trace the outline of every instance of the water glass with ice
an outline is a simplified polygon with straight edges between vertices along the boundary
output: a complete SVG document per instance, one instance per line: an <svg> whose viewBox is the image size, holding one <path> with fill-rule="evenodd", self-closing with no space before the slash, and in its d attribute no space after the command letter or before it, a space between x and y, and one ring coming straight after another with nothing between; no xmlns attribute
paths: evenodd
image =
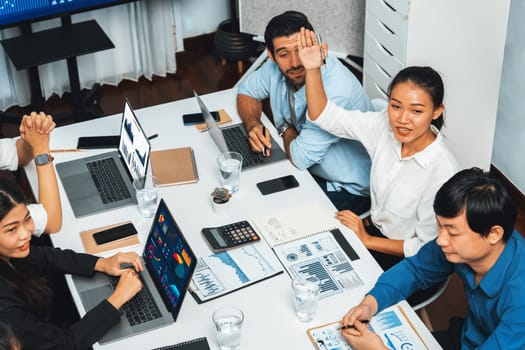
<svg viewBox="0 0 525 350"><path fill-rule="evenodd" d="M223 152L218 156L217 161L219 168L221 183L224 188L228 189L231 194L233 194L237 192L239 188L240 176L242 165L243 158L242 155L236 152Z"/></svg>
<svg viewBox="0 0 525 350"><path fill-rule="evenodd" d="M133 185L135 189L136 193L137 202L142 215L146 218L150 218L154 216L156 210L158 199L158 191L159 183L158 179L154 176L150 175L146 175L146 176L138 178L133 181Z"/></svg>
<svg viewBox="0 0 525 350"><path fill-rule="evenodd" d="M236 350L240 349L241 334L241 330L244 319L244 315L242 311L236 308L230 307L224 307L214 311L212 318L216 328L216 332L219 344L221 350Z"/></svg>
<svg viewBox="0 0 525 350"><path fill-rule="evenodd" d="M316 276L301 277L303 276L298 276L293 279L292 284L294 295L296 314L299 320L305 322L311 321L314 317L317 309L320 293L320 281Z"/></svg>

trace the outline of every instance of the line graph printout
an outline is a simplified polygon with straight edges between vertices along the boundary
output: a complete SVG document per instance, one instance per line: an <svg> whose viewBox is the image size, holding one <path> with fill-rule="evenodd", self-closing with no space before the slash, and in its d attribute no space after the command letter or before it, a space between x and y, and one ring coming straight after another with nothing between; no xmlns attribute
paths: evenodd
<svg viewBox="0 0 525 350"><path fill-rule="evenodd" d="M190 285L190 291L198 302L205 302L265 279L276 275L282 272L282 268L278 260L268 246L263 242L256 243L204 257L200 257Z"/></svg>

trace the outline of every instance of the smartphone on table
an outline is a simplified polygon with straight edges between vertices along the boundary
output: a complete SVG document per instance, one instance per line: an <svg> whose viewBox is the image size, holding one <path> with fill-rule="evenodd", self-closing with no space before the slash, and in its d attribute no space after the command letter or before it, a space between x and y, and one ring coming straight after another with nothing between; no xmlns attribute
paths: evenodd
<svg viewBox="0 0 525 350"><path fill-rule="evenodd" d="M263 195L267 195L273 193L278 192L297 187L300 185L293 175L288 175L286 176L280 177L273 179L257 183L256 185L260 191Z"/></svg>
<svg viewBox="0 0 525 350"><path fill-rule="evenodd" d="M97 232L93 234L93 238L98 245L107 243L119 240L128 237L137 233L135 226L131 223L124 224L109 228L102 231Z"/></svg>
<svg viewBox="0 0 525 350"><path fill-rule="evenodd" d="M202 123L204 123L204 119L202 113L193 113L189 114L183 114L183 117L182 115L184 125L192 125ZM220 116L218 111L213 111L209 113L211 113L213 118L218 122L220 120Z"/></svg>
<svg viewBox="0 0 525 350"><path fill-rule="evenodd" d="M77 148L82 149L87 149L108 148L118 148L120 140L120 135L111 135L109 136L87 136L78 138Z"/></svg>

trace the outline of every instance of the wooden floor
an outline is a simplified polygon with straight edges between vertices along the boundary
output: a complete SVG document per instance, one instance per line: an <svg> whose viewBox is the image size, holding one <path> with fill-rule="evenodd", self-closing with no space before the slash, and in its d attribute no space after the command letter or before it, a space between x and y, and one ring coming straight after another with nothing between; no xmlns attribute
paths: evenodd
<svg viewBox="0 0 525 350"><path fill-rule="evenodd" d="M116 86L103 86L97 104L93 109L98 116L110 115L121 112L124 98L127 97L134 108L140 108L185 98L193 96L193 89L202 94L229 88L237 82L241 75L238 71L236 62L228 62L223 66L221 60L213 55L213 37L209 35L185 40L185 53L177 53L177 74L171 74L166 77L154 77L151 82L143 78L137 82L125 81ZM428 307L431 321L435 329L446 329L448 325L448 319L452 316L465 316L467 307L461 283L454 275L447 288L441 297ZM44 108L46 112L53 115L70 110L70 96L66 93L62 98L55 96L46 101ZM17 122L10 125L3 122L1 133L4 137L17 135ZM521 200L518 227L523 234L525 226L525 216L523 215L525 204ZM22 112L21 108L15 107L6 111L16 115ZM71 119L58 120L59 125L71 123ZM249 66L250 62L246 62L245 67Z"/></svg>

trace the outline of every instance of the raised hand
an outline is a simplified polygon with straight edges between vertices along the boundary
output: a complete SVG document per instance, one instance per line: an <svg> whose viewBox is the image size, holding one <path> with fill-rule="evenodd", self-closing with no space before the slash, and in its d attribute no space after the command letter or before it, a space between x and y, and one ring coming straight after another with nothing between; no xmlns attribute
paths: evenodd
<svg viewBox="0 0 525 350"><path fill-rule="evenodd" d="M298 51L302 64L306 70L318 68L322 66L324 59L327 55L327 45L325 44L321 45L318 41L315 33L308 29L302 28L298 36Z"/></svg>
<svg viewBox="0 0 525 350"><path fill-rule="evenodd" d="M52 116L44 113L44 112L33 112L29 115L23 115L19 130L21 134L27 132L28 130L32 130L40 134L50 134L52 130L56 127L56 123L53 120Z"/></svg>

